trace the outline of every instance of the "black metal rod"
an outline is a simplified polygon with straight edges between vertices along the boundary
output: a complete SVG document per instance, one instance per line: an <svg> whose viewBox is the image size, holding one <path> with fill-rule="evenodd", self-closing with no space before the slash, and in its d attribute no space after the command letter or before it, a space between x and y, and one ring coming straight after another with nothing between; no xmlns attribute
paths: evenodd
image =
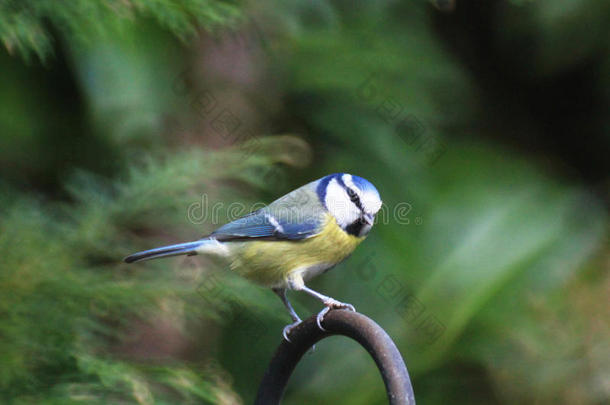
<svg viewBox="0 0 610 405"><path fill-rule="evenodd" d="M294 369L302 357L314 344L320 340L333 335L343 335L356 341L367 350L374 360L384 381L390 405L415 405L415 400L413 390L406 366L395 344L384 330L370 318L355 312L344 310L331 310L325 317L322 324L326 331L320 330L317 325L315 316L310 317L293 329L289 335L291 342L283 341L276 351L264 375L256 398L255 405L273 405L280 404L287 383Z"/></svg>

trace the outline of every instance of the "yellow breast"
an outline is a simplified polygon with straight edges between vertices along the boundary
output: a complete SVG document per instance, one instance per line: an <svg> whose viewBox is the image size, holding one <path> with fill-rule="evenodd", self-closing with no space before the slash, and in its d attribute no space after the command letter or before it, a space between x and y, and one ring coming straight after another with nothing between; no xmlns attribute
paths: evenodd
<svg viewBox="0 0 610 405"><path fill-rule="evenodd" d="M322 230L318 235L300 241L265 241L231 242L232 259L231 268L250 280L266 286L278 286L283 284L290 273L300 269L311 267L328 268L340 262L350 255L359 243L363 241L365 237L358 237L348 234L337 225L336 221L331 215L327 214Z"/></svg>

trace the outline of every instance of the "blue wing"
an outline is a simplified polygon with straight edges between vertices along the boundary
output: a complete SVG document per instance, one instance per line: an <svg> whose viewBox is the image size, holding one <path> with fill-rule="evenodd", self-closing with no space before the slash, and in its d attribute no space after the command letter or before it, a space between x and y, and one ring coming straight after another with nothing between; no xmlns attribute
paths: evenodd
<svg viewBox="0 0 610 405"><path fill-rule="evenodd" d="M325 209L318 201L312 183L298 189L275 201L268 206L237 219L217 229L210 236L220 240L233 240L238 239L261 238L272 240L301 240L317 235L320 231L326 217Z"/></svg>
<svg viewBox="0 0 610 405"><path fill-rule="evenodd" d="M275 218L272 214L260 210L229 223L217 229L210 236L220 240L225 240L249 238L260 238L284 240L298 240L307 238L316 235L320 226L317 222L292 223L281 219Z"/></svg>

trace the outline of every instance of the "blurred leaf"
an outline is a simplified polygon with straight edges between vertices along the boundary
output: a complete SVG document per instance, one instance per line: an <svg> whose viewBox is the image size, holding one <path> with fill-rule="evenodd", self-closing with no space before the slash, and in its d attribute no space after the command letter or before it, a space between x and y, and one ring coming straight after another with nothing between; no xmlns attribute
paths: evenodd
<svg viewBox="0 0 610 405"><path fill-rule="evenodd" d="M60 8L53 0L1 0L0 5L0 39L9 52L19 53L28 60L35 54L43 61L50 56L53 47L52 30L59 30L71 43L87 42L98 36L135 21L149 18L181 39L193 38L199 27L214 29L232 22L239 16L239 9L233 2L220 0L210 1L204 0L174 1L158 0L154 1L136 0L123 1L115 0L76 0L62 3ZM47 20L53 28L49 28Z"/></svg>
<svg viewBox="0 0 610 405"><path fill-rule="evenodd" d="M232 179L251 184L258 183L256 167L268 167L278 161L291 163L299 161L298 155L280 155L277 159L270 153L275 141L261 138L260 142L270 148L255 152L246 160L240 147L214 153L194 150L173 155L161 163L151 159L145 167L133 169L124 182L118 183L84 173L77 174L68 187L74 199L70 204L41 206L30 196L7 200L1 216L0 253L3 257L0 275L0 351L5 366L0 369L0 398L30 401L84 401L153 403L158 398L173 398L173 394L158 389L156 380L171 387L185 398L204 399L214 404L221 397L227 399L235 396L224 381L208 382L200 375L186 368L168 366L164 372L152 374L127 361L105 354L130 337L126 331L135 320L149 318L152 313L163 317L162 307L172 301L179 307L187 305L190 320L213 319L221 323L228 320L213 315L234 300L244 308L254 308L263 314L269 304L262 304L256 287L241 284L240 290L251 288L254 294L227 295L225 302L213 302L198 295L197 286L206 276L201 272L175 272L161 264L144 271L118 264L122 256L136 250L130 230L137 228L162 229L166 223L185 224L190 189L217 190L212 194L219 198L232 188L214 188L216 182ZM302 150L307 146L289 137L278 137L274 147ZM174 309L164 316L185 317Z"/></svg>

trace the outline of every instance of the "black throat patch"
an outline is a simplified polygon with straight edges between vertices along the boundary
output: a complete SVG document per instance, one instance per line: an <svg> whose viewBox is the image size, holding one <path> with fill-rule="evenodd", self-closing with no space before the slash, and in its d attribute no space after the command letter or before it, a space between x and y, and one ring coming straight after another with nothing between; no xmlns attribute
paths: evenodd
<svg viewBox="0 0 610 405"><path fill-rule="evenodd" d="M348 225L345 229L346 232L351 235L359 237L363 228L366 224L366 223L362 218L358 218L357 220Z"/></svg>

